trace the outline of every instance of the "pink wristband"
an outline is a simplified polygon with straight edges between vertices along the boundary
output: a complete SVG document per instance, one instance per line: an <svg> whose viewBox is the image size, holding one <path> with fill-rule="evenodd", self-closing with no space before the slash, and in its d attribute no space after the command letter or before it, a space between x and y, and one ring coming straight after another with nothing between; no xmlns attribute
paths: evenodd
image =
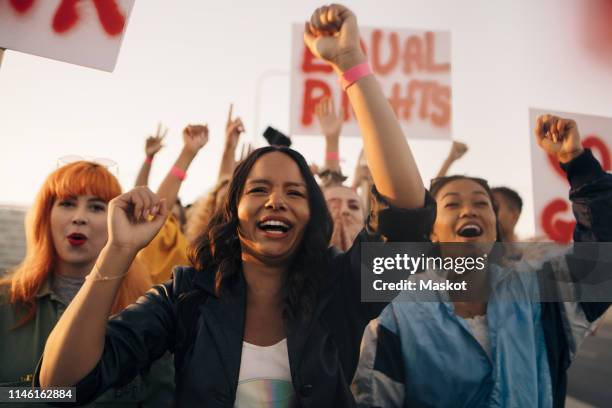
<svg viewBox="0 0 612 408"><path fill-rule="evenodd" d="M353 67L349 69L343 73L340 79L340 83L343 90L345 91L353 84L360 79L364 77L373 73L368 63L364 62Z"/></svg>
<svg viewBox="0 0 612 408"><path fill-rule="evenodd" d="M176 177L181 181L183 181L186 177L187 173L183 170L177 167L178 166L173 166L170 171L170 173Z"/></svg>
<svg viewBox="0 0 612 408"><path fill-rule="evenodd" d="M339 154L340 153L331 151L326 153L326 160L332 160L339 161Z"/></svg>
<svg viewBox="0 0 612 408"><path fill-rule="evenodd" d="M153 156L147 156L145 160L145 163L149 164L150 165L151 165L153 160Z"/></svg>

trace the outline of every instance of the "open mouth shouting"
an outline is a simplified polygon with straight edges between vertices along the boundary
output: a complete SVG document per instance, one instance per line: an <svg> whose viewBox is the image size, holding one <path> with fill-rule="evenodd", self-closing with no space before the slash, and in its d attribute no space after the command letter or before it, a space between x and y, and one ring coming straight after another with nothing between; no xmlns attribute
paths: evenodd
<svg viewBox="0 0 612 408"><path fill-rule="evenodd" d="M457 231L457 235L458 235L464 238L476 238L480 237L483 233L483 229L478 224L474 223L469 223L460 227Z"/></svg>
<svg viewBox="0 0 612 408"><path fill-rule="evenodd" d="M86 235L79 233L72 233L66 237L68 241L72 247L79 247L83 245L87 242L88 238Z"/></svg>
<svg viewBox="0 0 612 408"><path fill-rule="evenodd" d="M289 232L292 228L293 224L286 219L282 217L272 216L267 216L262 218L257 224L257 228L262 231L264 236L275 239L279 239L287 237Z"/></svg>

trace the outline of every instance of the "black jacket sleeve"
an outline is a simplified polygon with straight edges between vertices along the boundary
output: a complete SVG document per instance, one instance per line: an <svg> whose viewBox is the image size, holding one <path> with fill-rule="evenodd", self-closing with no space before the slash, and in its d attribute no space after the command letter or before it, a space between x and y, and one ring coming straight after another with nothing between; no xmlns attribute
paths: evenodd
<svg viewBox="0 0 612 408"><path fill-rule="evenodd" d="M436 215L436 203L427 191L422 208L402 209L390 205L374 188L371 212L365 227L358 235L348 252L333 255L328 273L332 277L330 292L326 297L331 302L325 312L325 318L334 337L338 343L338 355L344 369L345 379L350 383L358 361L360 343L365 328L369 321L377 317L388 303L361 302L361 246L370 242L423 242L428 240Z"/></svg>
<svg viewBox="0 0 612 408"><path fill-rule="evenodd" d="M569 276L565 279L578 286L587 281L610 281L612 268L601 264L602 259L600 252L604 246L594 244L612 241L612 175L605 173L589 149L569 163L560 165L565 171L571 187L569 195L576 221L573 250L565 259ZM544 331L552 385L554 407L563 407L567 388L567 370L571 363L571 355L575 353L578 345L572 334L571 324L572 316L567 315L568 309L572 312L571 302L542 302L541 320ZM602 315L611 304L607 302L576 302L584 315L581 319L587 319L579 326L583 329ZM541 271L540 278L546 277L546 283L540 282L540 290L558 297L558 289L555 284L556 274L551 263L547 261ZM579 289L573 291L577 301L582 295ZM574 318L581 314L576 312Z"/></svg>
<svg viewBox="0 0 612 408"><path fill-rule="evenodd" d="M75 385L76 389L77 404L83 404L92 401L109 388L120 386L129 382L138 374L147 372L151 364L162 356L165 352L174 348L176 319L175 312L175 298L174 294L177 290L177 281L180 281L180 272L178 280L175 270L175 277L167 283L156 285L131 305L118 314L110 318L107 324L104 351L97 365L91 372ZM34 375L34 385L39 386L40 362Z"/></svg>
<svg viewBox="0 0 612 408"><path fill-rule="evenodd" d="M372 193L373 201L370 214L365 227L356 238L349 251L334 258L333 269L340 272L339 290L343 295L349 307L349 313L359 314L351 317L357 320L362 330L369 321L377 317L387 303L361 302L361 246L370 242L427 242L436 217L436 203L432 196L426 191L423 207L414 209L405 209L392 206L382 197L374 187Z"/></svg>
<svg viewBox="0 0 612 408"><path fill-rule="evenodd" d="M598 245L594 243L612 243L612 175L605 172L590 150L586 149L584 153L562 166L566 173L571 187L569 196L572 203L573 212L577 222L574 232L574 253L566 258L570 273L574 281L597 285L612 280L612 259L607 250L612 244L602 244ZM610 301L603 302L581 302L580 304L588 320L592 322L600 317L610 305ZM612 293L608 296L612 298Z"/></svg>

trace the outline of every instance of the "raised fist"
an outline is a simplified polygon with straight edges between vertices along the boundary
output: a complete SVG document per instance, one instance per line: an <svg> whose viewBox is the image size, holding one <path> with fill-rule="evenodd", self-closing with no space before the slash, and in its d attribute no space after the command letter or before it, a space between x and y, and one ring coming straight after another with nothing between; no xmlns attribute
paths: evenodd
<svg viewBox="0 0 612 408"><path fill-rule="evenodd" d="M557 158L560 163L567 163L579 155L583 152L583 148L581 144L581 139L577 127L576 122L570 119L561 118L553 115L544 114L538 117L536 122L535 135L539 146L547 153Z"/></svg>
<svg viewBox="0 0 612 408"><path fill-rule="evenodd" d="M305 24L304 40L311 52L316 56L328 62L338 71L342 72L365 61L365 57L360 47L360 40L356 17L348 8L337 4L323 6L315 10L309 22Z"/></svg>
<svg viewBox="0 0 612 408"><path fill-rule="evenodd" d="M183 131L184 148L195 154L203 147L207 144L209 135L209 131L207 125L187 125Z"/></svg>
<svg viewBox="0 0 612 408"><path fill-rule="evenodd" d="M465 144L461 142L455 141L454 140L449 153L449 158L453 160L454 161L460 159L468 150L468 146Z"/></svg>
<svg viewBox="0 0 612 408"><path fill-rule="evenodd" d="M130 250L135 253L146 246L155 236L159 231L164 223L168 214L165 200L160 200L158 196L142 185L121 195L110 201L109 206L108 221L109 243L115 246Z"/></svg>

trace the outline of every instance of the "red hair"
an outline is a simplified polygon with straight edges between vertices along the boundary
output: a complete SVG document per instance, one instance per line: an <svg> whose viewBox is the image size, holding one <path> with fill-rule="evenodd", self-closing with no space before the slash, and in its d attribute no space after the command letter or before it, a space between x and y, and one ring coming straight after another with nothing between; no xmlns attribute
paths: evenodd
<svg viewBox="0 0 612 408"><path fill-rule="evenodd" d="M115 197L121 194L121 188L117 179L103 165L85 161L79 161L61 167L48 176L27 215L25 226L27 242L26 256L10 275L0 280L0 286L9 286L9 303L24 306L26 311L25 316L18 322L18 327L24 325L36 316L36 295L54 268L57 257L51 235L50 216L55 200L82 195L95 195L107 203ZM134 301L153 285L148 273L142 263L133 261L115 299L112 312L117 313Z"/></svg>

